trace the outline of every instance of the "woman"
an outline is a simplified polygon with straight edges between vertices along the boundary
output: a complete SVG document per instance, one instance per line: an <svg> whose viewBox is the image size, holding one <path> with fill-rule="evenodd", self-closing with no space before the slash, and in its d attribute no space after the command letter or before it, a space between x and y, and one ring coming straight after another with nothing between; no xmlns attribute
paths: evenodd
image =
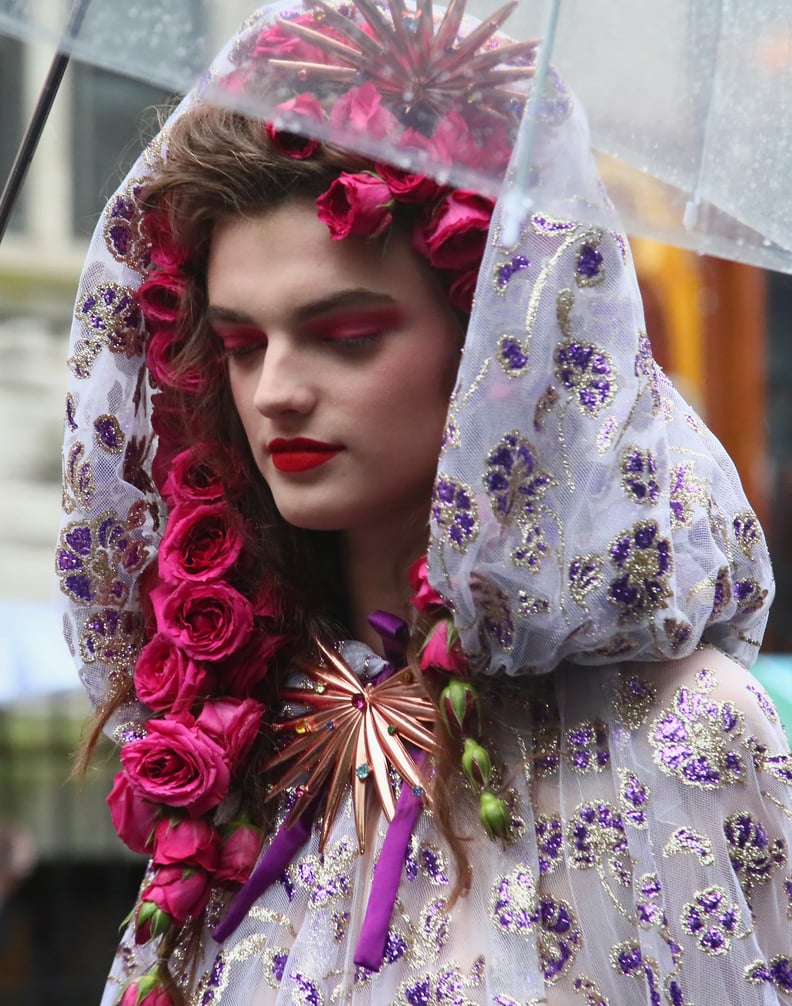
<svg viewBox="0 0 792 1006"><path fill-rule="evenodd" d="M772 586L763 538L727 457L652 363L628 247L617 231L577 223L574 210L585 203L609 219L578 108L555 79L541 98L545 136L536 170L554 169L568 198L567 214L533 213L509 246L502 209L483 198L189 98L110 203L78 295L67 428L64 526L57 564L71 607L66 629L100 713L123 747L110 809L122 839L152 861L114 966L104 1002L286 1003L783 1002L791 995L790 757L770 702L746 671L762 633ZM261 64L274 55L282 121L307 108L320 135L325 117L361 121L371 134L400 122L403 147L464 142L469 157L507 158L515 138L514 79L531 75L524 49L503 58L516 71L456 120L430 88L411 103L335 71L333 42L376 36L377 14L361 8L253 21L214 72L237 90L262 86ZM432 49L417 20L404 29L419 55ZM437 19L433 37L448 58L448 22Z"/></svg>

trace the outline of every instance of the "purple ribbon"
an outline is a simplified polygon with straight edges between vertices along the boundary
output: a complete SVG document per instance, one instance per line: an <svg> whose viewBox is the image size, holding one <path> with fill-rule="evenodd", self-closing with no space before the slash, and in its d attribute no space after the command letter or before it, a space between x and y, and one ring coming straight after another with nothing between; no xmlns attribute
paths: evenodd
<svg viewBox="0 0 792 1006"><path fill-rule="evenodd" d="M226 915L212 933L215 942L221 943L236 930L259 897L281 876L309 837L319 800L314 800L291 826L282 825L266 852L232 902Z"/></svg>
<svg viewBox="0 0 792 1006"><path fill-rule="evenodd" d="M363 923L355 951L354 963L371 971L379 971L383 961L389 926L393 914L401 877L413 828L422 808L421 796L404 781L393 819L389 825L374 873ZM214 941L221 943L236 930L258 898L282 875L309 837L319 801L318 797L291 826L282 825L267 851L232 902L225 916L213 932ZM385 656L390 665L379 677L383 680L404 664L409 637L409 629L404 619L379 609L370 615L369 622L382 639ZM416 763L423 761L423 753L415 755Z"/></svg>

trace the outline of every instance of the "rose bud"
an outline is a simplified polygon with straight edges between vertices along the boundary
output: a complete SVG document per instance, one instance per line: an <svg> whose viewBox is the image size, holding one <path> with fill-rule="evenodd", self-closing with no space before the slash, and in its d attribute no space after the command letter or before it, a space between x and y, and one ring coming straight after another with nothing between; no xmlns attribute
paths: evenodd
<svg viewBox="0 0 792 1006"><path fill-rule="evenodd" d="M507 837L510 823L510 816L507 804L488 790L484 790L480 797L480 820L490 839Z"/></svg>
<svg viewBox="0 0 792 1006"><path fill-rule="evenodd" d="M491 773L491 762L488 751L472 738L466 738L461 761L464 772L473 784L482 789L489 784Z"/></svg>
<svg viewBox="0 0 792 1006"><path fill-rule="evenodd" d="M144 901L139 909L135 922L135 943L141 945L168 932L172 921L169 914L150 901Z"/></svg>
<svg viewBox="0 0 792 1006"><path fill-rule="evenodd" d="M451 678L440 694L440 701L439 705L442 718L449 731L453 728L464 734L466 724L469 722L472 712L478 717L478 699L474 688L470 683L458 678Z"/></svg>
<svg viewBox="0 0 792 1006"><path fill-rule="evenodd" d="M118 1006L173 1006L173 1001L170 995L162 985L162 979L157 965L149 973L127 987L124 992Z"/></svg>

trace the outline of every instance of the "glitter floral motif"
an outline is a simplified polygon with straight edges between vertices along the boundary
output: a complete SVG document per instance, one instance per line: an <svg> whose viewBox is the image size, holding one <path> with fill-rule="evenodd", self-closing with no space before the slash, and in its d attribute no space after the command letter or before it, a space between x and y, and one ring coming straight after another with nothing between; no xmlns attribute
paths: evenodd
<svg viewBox="0 0 792 1006"><path fill-rule="evenodd" d="M586 804L578 807L569 822L568 843L570 865L577 869L595 868L602 873L606 867L621 886L630 887L632 875L632 863L622 817L611 804L603 802Z"/></svg>
<svg viewBox="0 0 792 1006"><path fill-rule="evenodd" d="M671 706L663 710L652 723L648 737L654 749L654 760L665 773L676 777L686 784L708 789L743 781L745 774L744 760L736 748L743 732L743 717L730 701L719 702L696 690L681 686L676 692Z"/></svg>
<svg viewBox="0 0 792 1006"><path fill-rule="evenodd" d="M602 558L597 554L586 556L577 556L572 559L569 566L568 578L570 595L581 608L587 610L586 596L602 584L603 580L602 573Z"/></svg>
<svg viewBox="0 0 792 1006"><path fill-rule="evenodd" d="M629 730L637 730L646 719L655 703L657 690L653 682L644 679L637 675L621 672L619 678L612 701L615 715L618 721Z"/></svg>
<svg viewBox="0 0 792 1006"><path fill-rule="evenodd" d="M93 422L94 437L97 444L101 449L111 454L119 454L123 449L125 440L118 418L108 414L99 415Z"/></svg>
<svg viewBox="0 0 792 1006"><path fill-rule="evenodd" d="M631 770L622 767L619 771L620 786L619 797L624 810L624 819L636 828L646 828L648 824L647 808L649 803L650 794L649 787L641 781L637 774Z"/></svg>
<svg viewBox="0 0 792 1006"><path fill-rule="evenodd" d="M510 335L504 335L499 341L496 353L498 361L506 374L511 377L521 376L528 369L529 359L527 351L519 339Z"/></svg>
<svg viewBox="0 0 792 1006"><path fill-rule="evenodd" d="M93 363L103 348L107 347L112 352L131 357L141 352L142 344L141 313L132 288L113 283L103 283L79 298L75 310L75 318L82 323L81 339L77 342L73 356L67 361L76 378L90 378Z"/></svg>
<svg viewBox="0 0 792 1006"><path fill-rule="evenodd" d="M538 399L534 410L533 427L537 432L541 432L544 428L544 422L559 400L559 394L553 386L549 386L546 390Z"/></svg>
<svg viewBox="0 0 792 1006"><path fill-rule="evenodd" d="M618 429L618 422L611 416L606 418L596 436L596 445L599 453L604 454L609 448L615 436Z"/></svg>
<svg viewBox="0 0 792 1006"><path fill-rule="evenodd" d="M635 376L642 376L646 379L652 400L652 414L657 415L664 412L664 403L660 392L658 375L659 369L653 357L651 344L646 333L640 332L639 337L639 345L635 360Z"/></svg>
<svg viewBox="0 0 792 1006"><path fill-rule="evenodd" d="M295 971L288 976L292 984L292 1002L297 1006L324 1006L324 999L318 985L300 972Z"/></svg>
<svg viewBox="0 0 792 1006"><path fill-rule="evenodd" d="M653 505L657 502L659 495L659 486L656 479L657 471L657 464L652 451L634 446L629 446L623 451L620 464L622 488L629 499L636 504L648 504Z"/></svg>
<svg viewBox="0 0 792 1006"><path fill-rule="evenodd" d="M335 901L349 897L352 891L351 873L356 849L349 839L341 839L328 848L324 854L308 856L298 861L290 870L297 884L309 892L309 906L314 909L323 909Z"/></svg>
<svg viewBox="0 0 792 1006"><path fill-rule="evenodd" d="M766 883L774 872L786 863L786 850L783 838L779 837L770 840L764 824L746 811L734 813L724 820L723 829L729 851L730 859L749 905L755 888Z"/></svg>
<svg viewBox="0 0 792 1006"><path fill-rule="evenodd" d="M497 263L494 269L494 278L493 283L496 294L504 294L509 282L514 275L526 269L530 266L530 261L525 255L517 254L509 260Z"/></svg>
<svg viewBox="0 0 792 1006"><path fill-rule="evenodd" d="M142 226L142 215L138 202L138 197L143 185L142 180L131 180L122 191L118 192L105 210L104 237L109 252L116 261L126 264L132 269L142 273L148 268L149 262L150 246Z"/></svg>
<svg viewBox="0 0 792 1006"><path fill-rule="evenodd" d="M742 552L749 560L753 559L753 552L755 547L764 541L763 532L756 516L751 510L734 515L732 524L738 546Z"/></svg>
<svg viewBox="0 0 792 1006"><path fill-rule="evenodd" d="M627 940L613 946L610 955L611 966L624 977L645 979L650 1003L654 1006L660 1006L661 998L658 976L658 965L654 959L644 956L639 943L635 941Z"/></svg>
<svg viewBox="0 0 792 1006"><path fill-rule="evenodd" d="M684 931L695 938L699 950L707 954L715 956L727 953L730 947L732 937L736 936L740 921L740 910L738 905L729 901L727 893L721 886L713 885L695 894L694 899L683 906L680 921Z"/></svg>
<svg viewBox="0 0 792 1006"><path fill-rule="evenodd" d="M118 669L126 673L134 663L143 641L143 627L141 617L135 613L108 608L91 614L85 624L80 639L80 654L86 664L99 662Z"/></svg>
<svg viewBox="0 0 792 1006"><path fill-rule="evenodd" d="M609 354L593 345L576 340L568 340L559 344L554 354L555 374L558 381L573 394L580 411L585 415L595 416L605 407L613 401L616 385L613 364Z"/></svg>
<svg viewBox="0 0 792 1006"><path fill-rule="evenodd" d="M672 569L671 545L669 540L661 537L657 523L651 520L639 522L618 534L609 545L609 556L620 575L612 581L608 591L608 599L620 609L620 621L625 622L641 619L666 605L666 599L672 595L667 581Z"/></svg>
<svg viewBox="0 0 792 1006"><path fill-rule="evenodd" d="M148 549L144 543L130 536L127 529L112 512L107 512L92 522L72 522L62 529L56 557L56 567L63 592L80 605L122 606L128 597L128 578L142 569L148 557Z"/></svg>
<svg viewBox="0 0 792 1006"><path fill-rule="evenodd" d="M496 642L502 649L509 650L514 646L514 623L508 595L494 584L480 577L471 583L471 590L480 618L480 622L485 638Z"/></svg>
<svg viewBox="0 0 792 1006"><path fill-rule="evenodd" d="M471 489L459 480L446 476L440 476L435 485L431 509L432 517L443 535L455 550L463 552L478 534L478 513Z"/></svg>
<svg viewBox="0 0 792 1006"><path fill-rule="evenodd" d="M670 475L669 500L671 523L672 528L684 527L689 526L696 505L706 505L707 496L703 486L694 476L692 463L684 462L672 466Z"/></svg>
<svg viewBox="0 0 792 1006"><path fill-rule="evenodd" d="M522 936L532 941L538 932L540 961L546 983L552 984L571 966L582 943L581 933L571 909L565 902L548 897L539 898L530 868L523 864L516 867L509 875L499 878L493 886L490 904L490 915L497 928L508 934Z"/></svg>
<svg viewBox="0 0 792 1006"><path fill-rule="evenodd" d="M535 826L540 874L544 875L552 873L563 860L563 835L561 819L559 815L538 815L535 821Z"/></svg>
<svg viewBox="0 0 792 1006"><path fill-rule="evenodd" d="M662 905L659 899L663 889L656 873L647 873L638 878L635 884L636 890L641 900L636 901L636 915L641 925L648 928L662 925L664 920Z"/></svg>
<svg viewBox="0 0 792 1006"><path fill-rule="evenodd" d="M743 580L734 583L734 595L737 601L737 609L740 614L752 614L760 610L766 602L768 590L755 580Z"/></svg>
<svg viewBox="0 0 792 1006"><path fill-rule="evenodd" d="M572 770L579 774L602 771L610 762L610 754L608 746L608 729L606 724L599 720L591 722L584 722L574 725L567 730L565 740L565 747L568 761Z"/></svg>
<svg viewBox="0 0 792 1006"><path fill-rule="evenodd" d="M752 694L756 700L756 702L769 722L775 724L779 721L777 712L772 702L767 694L762 688L752 684L746 684L746 690Z"/></svg>
<svg viewBox="0 0 792 1006"><path fill-rule="evenodd" d="M466 992L477 987L481 984L481 966L477 960L467 975L457 966L452 964L435 972L426 973L414 980L403 982L399 987L394 1006L474 1006Z"/></svg>
<svg viewBox="0 0 792 1006"><path fill-rule="evenodd" d="M604 281L606 273L603 256L599 248L599 244L602 238L601 232L592 232L587 235L576 253L575 266L575 280L578 286L583 288L598 285Z"/></svg>
<svg viewBox="0 0 792 1006"><path fill-rule="evenodd" d="M593 979L585 975L581 975L575 979L573 987L576 993L582 997L584 1002L584 1006L609 1006L608 1002Z"/></svg>
<svg viewBox="0 0 792 1006"><path fill-rule="evenodd" d="M663 856L668 857L676 854L691 853L697 857L702 865L708 866L714 863L712 844L709 838L689 827L680 827L673 832L663 849Z"/></svg>
<svg viewBox="0 0 792 1006"><path fill-rule="evenodd" d="M534 213L530 220L532 227L537 234L543 234L555 236L562 236L569 235L577 229L578 225L577 221L558 218L553 218L541 213Z"/></svg>
<svg viewBox="0 0 792 1006"><path fill-rule="evenodd" d="M501 524L517 523L522 533L522 541L512 553L512 561L536 570L549 551L549 547L544 539L541 526L536 521L543 511L542 501L549 487L556 484L556 480L537 465L535 451L531 444L515 430L505 435L488 455L483 480L490 498L493 514Z"/></svg>
<svg viewBox="0 0 792 1006"><path fill-rule="evenodd" d="M63 487L62 502L63 510L68 514L79 508L89 509L94 498L95 486L91 462L87 459L85 445L80 442L76 442L65 451L64 458Z"/></svg>
<svg viewBox="0 0 792 1006"><path fill-rule="evenodd" d="M765 983L774 986L786 994L792 994L792 956L779 954L767 962L760 960L755 961L745 969L745 976L748 981L757 984Z"/></svg>

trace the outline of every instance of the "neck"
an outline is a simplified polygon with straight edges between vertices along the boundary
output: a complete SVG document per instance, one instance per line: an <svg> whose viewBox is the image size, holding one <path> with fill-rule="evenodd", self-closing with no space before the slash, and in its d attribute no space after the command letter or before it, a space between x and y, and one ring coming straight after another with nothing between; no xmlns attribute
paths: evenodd
<svg viewBox="0 0 792 1006"><path fill-rule="evenodd" d="M384 610L409 621L411 609L409 575L410 566L426 549L426 521L412 514L404 522L400 533L390 524L386 535L379 529L358 529L346 532L344 539L344 562L351 623L350 627L356 639L366 643L382 655L382 642L367 621L373 610Z"/></svg>

